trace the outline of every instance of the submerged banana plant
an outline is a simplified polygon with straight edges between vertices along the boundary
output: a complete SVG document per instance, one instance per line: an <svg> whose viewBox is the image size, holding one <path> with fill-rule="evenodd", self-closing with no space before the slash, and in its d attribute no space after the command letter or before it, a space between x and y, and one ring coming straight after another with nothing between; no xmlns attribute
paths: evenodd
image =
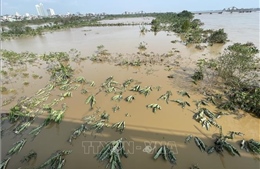
<svg viewBox="0 0 260 169"><path fill-rule="evenodd" d="M197 109L199 109L201 105L207 106L208 104L209 103L205 100L198 100L200 101L195 101L195 102Z"/></svg>
<svg viewBox="0 0 260 169"><path fill-rule="evenodd" d="M25 122L22 123L15 128L13 129L15 130L13 130L15 134L19 134L31 125L31 124L34 120L33 118L32 120Z"/></svg>
<svg viewBox="0 0 260 169"><path fill-rule="evenodd" d="M156 104L150 104L145 107L150 108L152 108L153 113L154 113L158 110L157 109L161 110L161 109L160 105Z"/></svg>
<svg viewBox="0 0 260 169"><path fill-rule="evenodd" d="M172 92L171 91L167 91L165 94L161 95L158 99L159 101L161 99L166 101L167 105L168 104L169 98L172 94Z"/></svg>
<svg viewBox="0 0 260 169"><path fill-rule="evenodd" d="M146 97L149 93L150 95L151 90L152 92L152 87L149 86L143 89L140 89L139 92L140 94L144 94L145 96Z"/></svg>
<svg viewBox="0 0 260 169"><path fill-rule="evenodd" d="M86 83L86 79L84 77L80 76L76 78L75 81L75 82L83 84L84 83Z"/></svg>
<svg viewBox="0 0 260 169"><path fill-rule="evenodd" d="M161 154L163 156L164 160L168 160L170 163L175 164L176 164L176 160L177 160L174 154L167 146L164 145L160 147L156 152L154 156L155 161Z"/></svg>
<svg viewBox="0 0 260 169"><path fill-rule="evenodd" d="M64 98L68 97L72 97L72 93L68 91L68 92L63 93L65 94L61 94L61 97L65 97Z"/></svg>
<svg viewBox="0 0 260 169"><path fill-rule="evenodd" d="M56 123L60 123L62 120L64 116L64 114L67 108L66 104L64 104L63 103L62 108L63 109L59 110L50 109L48 113L49 113L48 119L50 120L48 121L52 121Z"/></svg>
<svg viewBox="0 0 260 169"><path fill-rule="evenodd" d="M224 138L231 139L233 139L235 135L241 136L245 135L244 134L240 132L231 131L227 134L229 135L225 135Z"/></svg>
<svg viewBox="0 0 260 169"><path fill-rule="evenodd" d="M106 120L108 121L110 116L108 113L107 114L105 110L100 116L101 119Z"/></svg>
<svg viewBox="0 0 260 169"><path fill-rule="evenodd" d="M112 107L113 112L115 112L119 110L120 110L120 106L116 105L117 106Z"/></svg>
<svg viewBox="0 0 260 169"><path fill-rule="evenodd" d="M105 126L107 126L105 122L107 121L105 120L100 120L98 121L93 124L92 123L91 129L95 129L93 130L99 133L102 132Z"/></svg>
<svg viewBox="0 0 260 169"><path fill-rule="evenodd" d="M110 169L114 169L119 168L117 169L122 169L121 158L123 155L126 159L128 157L123 143L123 139L121 137L120 139L107 143L95 157L96 157L98 161L101 161L108 160L108 162L106 166L106 168L110 167Z"/></svg>
<svg viewBox="0 0 260 169"><path fill-rule="evenodd" d="M220 130L220 136L218 136L214 142L214 146L209 147L209 149L207 151L209 154L214 152L215 151L220 154L222 154L225 148L225 150L230 154L233 156L237 155L240 156L240 154L238 150L232 145L225 140L229 137L227 137L222 134L222 130Z"/></svg>
<svg viewBox="0 0 260 169"><path fill-rule="evenodd" d="M129 102L133 102L131 101L135 100L135 97L131 95L125 98L125 101Z"/></svg>
<svg viewBox="0 0 260 169"><path fill-rule="evenodd" d="M123 131L125 128L125 121L120 121L122 122L118 122L112 125L111 128L116 128L117 131L122 132L123 132Z"/></svg>
<svg viewBox="0 0 260 169"><path fill-rule="evenodd" d="M206 147L202 140L200 138L196 137L194 137L194 140L196 144L202 152L205 151L206 151Z"/></svg>
<svg viewBox="0 0 260 169"><path fill-rule="evenodd" d="M123 87L126 88L133 82L133 79L129 79L127 80L123 83Z"/></svg>
<svg viewBox="0 0 260 169"><path fill-rule="evenodd" d="M215 114L211 112L207 109L205 108L200 108L198 112L194 114L193 118L196 120L200 123L201 123L203 127L205 127L208 131L211 125L212 125L220 129L222 128L218 123L217 125L216 121L214 121L214 119L216 116Z"/></svg>
<svg viewBox="0 0 260 169"><path fill-rule="evenodd" d="M104 88L108 88L115 87L113 86L119 83L115 81L114 80L113 76L110 76L110 78L109 76L101 86Z"/></svg>
<svg viewBox="0 0 260 169"><path fill-rule="evenodd" d="M116 95L111 98L112 100L116 101L120 101L123 97L120 93L119 95Z"/></svg>
<svg viewBox="0 0 260 169"><path fill-rule="evenodd" d="M11 158L11 157L8 158L3 160L0 165L0 169L6 169L7 166L9 161Z"/></svg>
<svg viewBox="0 0 260 169"><path fill-rule="evenodd" d="M108 93L116 92L116 88L114 87L108 87L110 88L106 88L105 92Z"/></svg>
<svg viewBox="0 0 260 169"><path fill-rule="evenodd" d="M178 93L182 96L188 96L186 97L190 98L190 94L189 96L188 92L184 91L178 91Z"/></svg>
<svg viewBox="0 0 260 169"><path fill-rule="evenodd" d="M70 136L68 140L69 143L72 144L72 140L75 139L81 135L81 133L83 133L87 130L89 129L87 128L86 124L81 124L80 127L77 128Z"/></svg>
<svg viewBox="0 0 260 169"><path fill-rule="evenodd" d="M190 106L190 105L187 101L183 101L178 99L179 100L170 100L170 101L178 103L183 109L186 105Z"/></svg>
<svg viewBox="0 0 260 169"><path fill-rule="evenodd" d="M94 95L90 95L86 100L85 102L86 104L90 104L91 108L92 110L95 103L96 105L96 100Z"/></svg>
<svg viewBox="0 0 260 169"><path fill-rule="evenodd" d="M50 119L46 118L48 119L43 120L45 121L37 127L30 131L29 133L31 136L32 134L34 138L35 137L41 132L42 128L46 126L50 123Z"/></svg>
<svg viewBox="0 0 260 169"><path fill-rule="evenodd" d="M93 81L89 81L88 84L92 87L94 87L95 86L95 82Z"/></svg>
<svg viewBox="0 0 260 169"><path fill-rule="evenodd" d="M81 88L81 94L87 94L89 92L87 90L83 88L82 90Z"/></svg>
<svg viewBox="0 0 260 169"><path fill-rule="evenodd" d="M15 145L8 151L7 155L12 155L16 153L20 152L20 151L23 147L27 140L25 138L21 140L13 144Z"/></svg>
<svg viewBox="0 0 260 169"><path fill-rule="evenodd" d="M56 154L51 157L45 162L36 169L42 169L48 167L46 166L50 166L50 168L60 169L64 166L65 162L65 158L64 157L72 152L72 150L65 150L61 151L57 151Z"/></svg>
<svg viewBox="0 0 260 169"><path fill-rule="evenodd" d="M131 91L140 92L141 87L139 86L141 85L136 85L131 89L129 90Z"/></svg>
<svg viewBox="0 0 260 169"><path fill-rule="evenodd" d="M29 162L32 158L36 159L37 155L37 153L35 151L31 150L28 155L27 155L21 160L22 164L24 162Z"/></svg>
<svg viewBox="0 0 260 169"><path fill-rule="evenodd" d="M258 142L252 139L248 140L242 140L240 143L240 148L246 150L248 152L252 152L254 154L258 154L259 156L260 152L260 142Z"/></svg>
<svg viewBox="0 0 260 169"><path fill-rule="evenodd" d="M185 143L191 142L189 141L194 137L192 135L188 135L185 139Z"/></svg>

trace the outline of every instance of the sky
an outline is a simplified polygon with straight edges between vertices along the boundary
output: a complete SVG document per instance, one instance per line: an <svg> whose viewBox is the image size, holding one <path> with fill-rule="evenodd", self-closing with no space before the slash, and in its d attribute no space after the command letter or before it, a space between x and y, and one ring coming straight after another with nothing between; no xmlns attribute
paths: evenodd
<svg viewBox="0 0 260 169"><path fill-rule="evenodd" d="M97 13L118 14L124 13L125 11L132 12L144 11L145 12L180 12L183 10L195 11L212 10L219 10L230 7L234 6L238 8L259 8L259 0L1 0L1 15L10 14L8 15L13 15L17 12L21 15L25 15L26 12L32 15L37 15L35 5L41 3L44 5L45 11L49 8L54 9L55 13L58 14L77 13L78 12L83 14L90 13Z"/></svg>

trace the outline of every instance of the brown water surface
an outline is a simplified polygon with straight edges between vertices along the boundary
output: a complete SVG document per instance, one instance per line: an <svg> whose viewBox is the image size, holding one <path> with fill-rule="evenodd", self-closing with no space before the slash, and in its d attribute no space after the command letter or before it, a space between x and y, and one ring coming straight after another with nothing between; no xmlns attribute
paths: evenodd
<svg viewBox="0 0 260 169"><path fill-rule="evenodd" d="M124 27L102 27L80 28L50 33L38 37L13 40L3 43L3 48L17 52L28 51L39 53L47 53L53 51L67 51L72 48L79 50L84 57L94 54L98 45L104 45L112 55L119 53L130 55L138 52L138 44L143 41L147 43L147 53L152 52L162 54L172 50L178 50L172 58L172 62L178 61L180 66L172 66L172 70L166 71L165 66L156 64L138 67L116 66L112 63L93 63L88 60L77 63L71 61L71 65L75 72L75 77L82 76L96 84L94 87L80 85L72 94L72 98L65 98L62 102L69 106L61 123L47 126L41 132L33 141L28 133L31 129L43 122L47 114L43 114L36 118L31 127L20 135L14 135L10 122L4 121L1 128L5 130L1 142L1 159L3 160L14 142L27 138L27 142L24 147L19 153L12 156L7 168L30 168L37 167L47 160L51 154L59 150L73 150L71 154L67 156L64 168L105 168L105 163L98 162L94 156L100 143L124 138L129 155L127 159L122 158L122 164L125 169L140 168L156 169L161 168L172 168L171 164L161 158L153 160L154 151L148 153L143 151L148 145L156 149L163 144L168 145L176 155L177 163L174 167L179 169L188 168L193 164L197 164L201 168L224 169L242 168L259 169L260 162L251 154L241 150L241 157L233 157L225 151L223 157L214 153L209 155L200 151L193 140L187 144L183 142L189 134L199 137L209 146L214 145L214 136L219 133L219 129L212 127L208 131L192 118L197 110L194 101L202 99L204 96L200 94L199 86L194 85L191 81L190 76L195 67L195 61L199 58L215 58L219 52L223 50L223 46L216 45L201 51L194 49L194 46L188 46L178 43L174 44L170 42L179 38L172 33L160 32L155 36L152 32L140 36L139 27L133 26ZM41 88L48 84L50 76L46 70L48 63L40 62L28 66L22 71L30 74L28 78L22 77L22 72L17 72L16 77L3 77L3 81L9 81L5 85L8 89L12 88L16 90L16 95L11 92L2 95L2 100L14 95L16 100L1 108L1 113L6 112L12 107L21 96L32 96ZM122 120L126 122L126 128L122 134L106 127L102 133L95 133L87 132L86 137L82 135L70 145L67 141L72 131L83 123L82 118L95 112L98 107L110 114L109 125ZM245 134L244 138L248 140L252 138L259 141L259 120L248 115L238 120L235 115L228 115L216 120L223 127L223 131L226 135L229 131L239 131ZM135 99L131 104L123 100L119 102L110 100L114 93L107 94L103 91L99 92L101 85L111 75L120 84L131 77L134 81L122 94L124 98L130 95L134 95ZM190 102L191 106L183 108L174 102L167 102L157 99L169 89L173 94L169 100L180 99ZM152 86L153 90L148 97L128 90L135 84L139 84L143 87ZM19 162L32 149L38 153L37 159L26 165ZM91 94L97 94L95 108L91 110L89 104L85 104L85 100ZM145 106L152 103L157 103L163 108L154 113ZM59 97L58 95L65 92L55 89L51 94L47 102ZM243 138L237 135L230 143L239 149L239 141ZM191 98L181 96L176 92L182 90L189 92ZM114 113L111 108L120 105L120 110ZM80 93L82 88L86 88L89 92L85 95ZM208 108L214 112L218 110L211 104ZM43 77L35 79L31 77L33 73ZM170 79L166 77L171 73L175 74L175 78ZM28 86L22 85L25 80L30 82ZM162 86L158 92L155 86ZM60 103L53 108L60 109Z"/></svg>

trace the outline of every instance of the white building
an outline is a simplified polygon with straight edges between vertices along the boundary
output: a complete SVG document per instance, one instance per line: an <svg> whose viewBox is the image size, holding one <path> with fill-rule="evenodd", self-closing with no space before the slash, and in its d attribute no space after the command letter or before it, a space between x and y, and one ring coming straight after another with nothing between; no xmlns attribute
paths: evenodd
<svg viewBox="0 0 260 169"><path fill-rule="evenodd" d="M55 15L55 11L51 8L50 8L48 9L47 10L48 16L51 16Z"/></svg>
<svg viewBox="0 0 260 169"><path fill-rule="evenodd" d="M37 12L38 15L41 16L46 16L43 5L41 2L38 6L38 4L36 5L35 5Z"/></svg>

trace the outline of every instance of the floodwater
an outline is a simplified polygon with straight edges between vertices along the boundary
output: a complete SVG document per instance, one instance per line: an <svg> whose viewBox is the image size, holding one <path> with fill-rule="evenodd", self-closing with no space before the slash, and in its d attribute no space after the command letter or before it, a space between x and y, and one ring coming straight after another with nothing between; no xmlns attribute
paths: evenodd
<svg viewBox="0 0 260 169"><path fill-rule="evenodd" d="M191 83L190 75L194 70L196 60L200 58L214 58L223 50L223 46L216 45L201 51L196 49L192 46L188 46L178 43L171 43L172 40L180 40L174 33L160 32L156 35L151 32L141 35L139 26L125 26L123 27L89 27L73 29L51 33L47 33L43 36L6 41L2 42L2 48L19 52L28 51L41 54L51 52L63 51L68 52L72 47L81 52L81 57L93 56L99 45L103 45L112 55L121 54L125 56L136 54L140 42L147 42L147 53L156 53L161 54L175 51L173 56L169 60L170 70L165 70L166 66L158 64L152 65L148 64L140 67L116 66L112 63L93 63L87 59L78 63L70 61L72 67L75 71L75 77L82 76L91 81L95 82L96 86L80 85L76 90L72 90L72 98L65 98L62 102L69 106L61 123L47 126L41 132L33 141L28 134L32 128L38 126L46 118L46 114L39 115L30 127L20 135L15 135L12 130L13 126L6 121L1 125L4 131L1 141L1 161L5 158L8 151L16 141L27 138L27 142L20 152L12 156L7 168L33 168L39 166L58 150L72 150L72 154L65 156L66 162L64 168L105 168L106 162L101 163L94 159L99 147L105 142L124 138L129 157L126 159L122 156L122 164L124 169L141 168L157 169L162 167L171 169L172 165L161 158L153 160L154 151L162 144L166 144L176 154L177 164L173 166L180 169L188 168L194 163L201 168L224 169L242 168L259 169L260 161L255 156L239 149L239 141L243 139L253 139L259 141L259 119L254 118L247 114L238 120L235 115L223 116L215 121L222 126L224 135L231 131L239 131L246 134L242 137L238 136L228 142L235 146L241 152L241 157L229 155L225 150L223 157L214 153L209 155L200 151L192 139L187 145L183 142L189 134L199 137L209 146L214 145L214 136L219 133L218 129L212 126L208 131L192 118L197 110L194 101L204 98L199 91L206 90L209 86L197 86ZM32 96L40 89L49 83L50 76L46 70L49 63L40 61L29 65L21 66L22 71L17 71L16 67L10 76L2 79L8 89L13 89L17 91L2 94L2 100L14 96L16 100L5 106L1 107L1 113L6 112L12 107L21 96ZM67 140L72 132L83 123L82 118L93 114L99 106L101 111L97 116L104 111L110 114L109 124L125 120L126 128L122 134L110 128L106 128L100 133L92 133L88 130L85 137L81 135L70 145ZM131 104L123 100L119 102L110 100L114 93L107 94L103 91L99 92L101 85L109 76L113 76L115 81L121 84L126 80L131 78L135 80L122 94L124 98L130 95L136 97ZM190 102L191 106L183 108L174 102L167 102L157 99L169 89L173 94L169 100L180 99ZM152 86L153 90L148 97L128 90L136 84L140 84L141 87ZM19 162L31 150L37 151L38 157L27 164ZM90 105L85 103L86 98L91 94L96 94L96 104L94 110L90 110ZM157 103L163 108L154 113L145 106L152 103ZM55 88L47 102L57 97L62 91ZM181 96L176 91L185 90L190 94L191 98ZM205 107L214 112L218 112L214 105ZM114 113L111 108L120 105L120 110ZM81 88L88 89L88 94L81 94ZM39 74L42 78L32 78L32 74ZM29 73L29 77L23 77L21 73ZM144 151L149 147L154 148L151 152ZM30 81L28 86L23 85L23 81ZM166 77L173 73L175 77L171 79ZM53 106L54 109L60 109L60 104ZM154 89L158 86L162 88L158 91ZM177 61L179 65L172 65Z"/></svg>
<svg viewBox="0 0 260 169"><path fill-rule="evenodd" d="M251 42L255 44L255 45L259 47L260 43L259 42L260 33L259 35L260 29L260 12L258 11L259 12L245 13L239 13L235 12L233 13L229 13L225 12L221 14L209 14L195 15L195 18L200 19L204 24L203 28L208 29L222 29L223 27L224 31L228 34L229 41L230 39L232 43L236 43L238 42L242 43Z"/></svg>

